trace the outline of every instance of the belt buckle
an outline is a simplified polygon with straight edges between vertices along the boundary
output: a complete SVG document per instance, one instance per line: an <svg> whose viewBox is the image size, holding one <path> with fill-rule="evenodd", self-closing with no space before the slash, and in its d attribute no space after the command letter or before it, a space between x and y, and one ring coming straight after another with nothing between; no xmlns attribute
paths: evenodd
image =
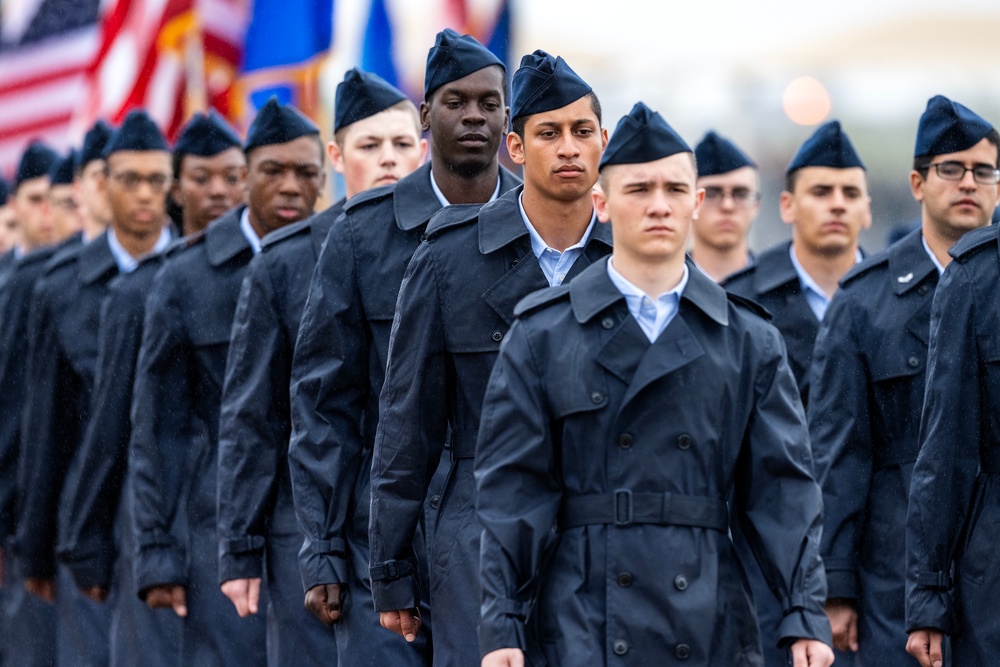
<svg viewBox="0 0 1000 667"><path fill-rule="evenodd" d="M617 489L614 493L613 519L616 526L627 526L632 524L634 519L634 512L632 491L629 489Z"/></svg>

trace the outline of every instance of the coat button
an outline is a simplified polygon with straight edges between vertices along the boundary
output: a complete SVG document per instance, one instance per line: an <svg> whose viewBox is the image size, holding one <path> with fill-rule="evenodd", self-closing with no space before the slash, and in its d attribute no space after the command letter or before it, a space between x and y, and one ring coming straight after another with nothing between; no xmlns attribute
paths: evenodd
<svg viewBox="0 0 1000 667"><path fill-rule="evenodd" d="M927 293L929 288L926 284L925 285L921 285L918 289L918 293L922 295Z"/></svg>
<svg viewBox="0 0 1000 667"><path fill-rule="evenodd" d="M598 404L602 402L604 398L603 394L599 392L593 392L591 395L591 400L594 404Z"/></svg>
<svg viewBox="0 0 1000 667"><path fill-rule="evenodd" d="M619 436L618 441L618 446L623 449L628 449L632 447L634 443L634 437L628 433L624 433Z"/></svg>
<svg viewBox="0 0 1000 667"><path fill-rule="evenodd" d="M633 581L633 575L628 572L622 572L617 575L617 584L623 588L627 588L631 586Z"/></svg>
<svg viewBox="0 0 1000 667"><path fill-rule="evenodd" d="M602 319L601 324L602 328L610 330L614 327L614 319L610 317L606 317Z"/></svg>
<svg viewBox="0 0 1000 667"><path fill-rule="evenodd" d="M516 267L519 263L519 259L516 258L512 260L511 264L511 268L512 268Z"/></svg>
<svg viewBox="0 0 1000 667"><path fill-rule="evenodd" d="M686 450L690 448L693 442L691 436L687 434L681 434L677 439L677 447L682 450Z"/></svg>
<svg viewBox="0 0 1000 667"><path fill-rule="evenodd" d="M613 641L613 651L616 655L621 656L625 655L629 649L627 642L621 639Z"/></svg>
<svg viewBox="0 0 1000 667"><path fill-rule="evenodd" d="M690 646L686 644L678 644L675 648L675 655L678 659L682 660L686 660L690 657L691 651Z"/></svg>
<svg viewBox="0 0 1000 667"><path fill-rule="evenodd" d="M909 358L907 364L912 368L917 368L920 364L920 359L914 356Z"/></svg>
<svg viewBox="0 0 1000 667"><path fill-rule="evenodd" d="M682 575L678 575L674 580L674 584L676 589L680 591L686 590L688 586L688 582L686 578Z"/></svg>
<svg viewBox="0 0 1000 667"><path fill-rule="evenodd" d="M437 510L440 505L441 495L433 495L430 501L431 508Z"/></svg>
<svg viewBox="0 0 1000 667"><path fill-rule="evenodd" d="M493 332L491 336L493 341L497 342L501 341L503 337L503 333L501 331L497 330Z"/></svg>

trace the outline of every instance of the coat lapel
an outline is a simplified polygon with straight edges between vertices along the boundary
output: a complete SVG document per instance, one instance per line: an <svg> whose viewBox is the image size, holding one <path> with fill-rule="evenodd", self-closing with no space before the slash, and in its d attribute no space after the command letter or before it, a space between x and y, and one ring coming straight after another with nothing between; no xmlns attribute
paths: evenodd
<svg viewBox="0 0 1000 667"><path fill-rule="evenodd" d="M704 355L704 350L685 320L685 313L683 308L653 344L647 346L639 362L622 402L622 409L651 383L689 364Z"/></svg>

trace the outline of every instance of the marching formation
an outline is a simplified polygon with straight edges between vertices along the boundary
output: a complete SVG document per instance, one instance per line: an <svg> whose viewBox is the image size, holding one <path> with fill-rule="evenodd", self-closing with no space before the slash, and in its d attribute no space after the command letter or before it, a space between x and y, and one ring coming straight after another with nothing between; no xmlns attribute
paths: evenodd
<svg viewBox="0 0 1000 667"><path fill-rule="evenodd" d="M865 165L838 121L827 122L803 143L788 165L779 208L792 240L754 256L746 242L761 199L757 164L715 131L693 148L656 112L639 101L608 136L598 95L562 58L535 50L513 72L470 36L444 29L429 52L420 107L378 76L351 69L337 89L332 142L296 108L271 99L242 138L215 111L193 117L172 146L144 110L132 111L118 128L98 122L68 156L32 143L0 205L0 665L394 666L653 665L989 665L1000 650L1000 622L989 610L1000 588L994 539L1000 529L1000 299L1000 239L989 223L1000 199L1000 134L980 116L943 96L932 97L920 119L909 184L922 212L919 228L876 255L858 246L871 217ZM328 158L346 183L346 198L317 213ZM521 178L497 160L501 141Z"/></svg>

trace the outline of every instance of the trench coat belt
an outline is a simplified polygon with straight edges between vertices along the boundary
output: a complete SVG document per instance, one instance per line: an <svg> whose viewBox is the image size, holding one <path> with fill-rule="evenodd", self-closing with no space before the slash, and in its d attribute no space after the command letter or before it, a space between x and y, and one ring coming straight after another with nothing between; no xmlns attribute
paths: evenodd
<svg viewBox="0 0 1000 667"><path fill-rule="evenodd" d="M1000 445L987 445L981 449L981 461L980 466L983 473L994 475L1000 475Z"/></svg>
<svg viewBox="0 0 1000 667"><path fill-rule="evenodd" d="M478 430L466 430L464 431L452 431L450 435L451 437L451 456L452 460L463 459L471 459L475 457L478 435Z"/></svg>
<svg viewBox="0 0 1000 667"><path fill-rule="evenodd" d="M612 493L600 494L572 495L564 498L559 517L559 530L595 524L612 524L618 526L627 526L633 524L651 524L701 527L724 532L728 530L728 510L726 502L716 498L683 494L644 492L633 492L628 489L618 489Z"/></svg>

